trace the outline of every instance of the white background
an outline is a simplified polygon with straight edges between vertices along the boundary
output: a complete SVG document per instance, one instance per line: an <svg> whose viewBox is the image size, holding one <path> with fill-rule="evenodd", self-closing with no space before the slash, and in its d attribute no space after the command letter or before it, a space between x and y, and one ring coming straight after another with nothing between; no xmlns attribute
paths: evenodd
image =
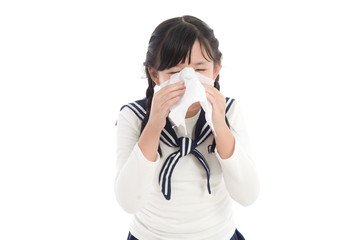
<svg viewBox="0 0 360 240"><path fill-rule="evenodd" d="M123 104L144 97L147 84L142 67L150 34L160 22L169 18L189 14L199 17L211 26L220 42L223 59L220 82L222 93L240 101L261 183L261 192L257 201L249 207L243 207L234 202L236 224L247 240L275 239L280 240L315 239L360 239L359 227L360 219L359 169L360 153L360 83L360 8L355 1L322 1L318 0L286 1L146 1L19 1L0 2L0 122L0 192L0 239L126 239L130 217L117 203L113 192L115 173L115 122L118 111Z"/></svg>

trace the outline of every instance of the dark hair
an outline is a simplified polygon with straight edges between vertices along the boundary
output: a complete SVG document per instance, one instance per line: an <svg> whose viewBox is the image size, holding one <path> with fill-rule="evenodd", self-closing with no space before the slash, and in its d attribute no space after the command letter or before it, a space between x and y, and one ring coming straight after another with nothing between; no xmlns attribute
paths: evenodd
<svg viewBox="0 0 360 240"><path fill-rule="evenodd" d="M188 54L189 63L190 65L191 51L196 40L200 41L199 42L202 50L202 46L206 51L206 56L203 55L208 61L207 56L214 62L214 65L221 63L222 53L218 50L219 43L217 39L215 38L213 30L203 21L193 16L185 15L186 16L168 19L157 26L151 36L148 46L148 50L146 55L146 59L144 63L145 70L148 81L148 87L146 91L146 114L142 122L141 131L142 132L148 121L150 113L155 84L149 72L148 67L152 67L158 71L168 69L177 65L181 62L184 63ZM220 90L219 79L219 74L214 83L214 87ZM214 139L213 143L209 152L214 152L216 144ZM161 156L161 150L159 145L158 151ZM226 123L229 125L226 117Z"/></svg>

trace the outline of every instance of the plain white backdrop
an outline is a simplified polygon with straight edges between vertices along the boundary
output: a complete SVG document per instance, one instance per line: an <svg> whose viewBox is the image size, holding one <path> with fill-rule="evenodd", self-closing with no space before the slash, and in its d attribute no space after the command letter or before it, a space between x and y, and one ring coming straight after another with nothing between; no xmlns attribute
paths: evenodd
<svg viewBox="0 0 360 240"><path fill-rule="evenodd" d="M123 211L116 201L114 193L115 167L115 121L120 107L125 103L144 97L147 84L142 66L151 33L160 22L169 18L189 14L199 17L211 26L220 42L223 59L220 81L222 93L240 101L261 183L261 191L258 200L247 208L233 202L236 224L247 240L360 239L359 227L360 219L359 165L360 157L360 46L360 8L356 1L343 0L333 1L318 0L286 1L142 1L18 1L0 2L0 104L1 108L0 141L0 239L126 239L131 215Z"/></svg>

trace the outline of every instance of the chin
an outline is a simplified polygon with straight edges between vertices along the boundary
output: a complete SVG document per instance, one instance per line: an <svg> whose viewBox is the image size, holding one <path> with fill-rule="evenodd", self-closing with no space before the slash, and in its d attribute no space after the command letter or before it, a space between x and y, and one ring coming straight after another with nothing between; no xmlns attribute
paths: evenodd
<svg viewBox="0 0 360 240"><path fill-rule="evenodd" d="M192 111L195 110L199 109L201 106L202 105L198 102L197 102L193 103L193 104L189 106L188 110Z"/></svg>

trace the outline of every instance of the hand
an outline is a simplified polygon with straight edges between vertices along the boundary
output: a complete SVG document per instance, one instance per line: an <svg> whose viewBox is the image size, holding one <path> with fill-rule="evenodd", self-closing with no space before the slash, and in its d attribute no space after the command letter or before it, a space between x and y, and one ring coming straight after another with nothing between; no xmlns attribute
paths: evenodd
<svg viewBox="0 0 360 240"><path fill-rule="evenodd" d="M214 87L210 85L203 83L202 84L206 91L207 98L210 102L211 103L213 108L212 115L212 120L215 130L217 133L223 129L225 127L227 127L225 119L226 105L226 100L224 96Z"/></svg>
<svg viewBox="0 0 360 240"><path fill-rule="evenodd" d="M226 106L226 99L216 88L212 86L207 84L203 84L204 88L205 87L207 98L211 103L213 107L212 118L213 123L215 131L217 135L214 136L216 143L216 148L219 154L222 159L226 159L233 155L235 147L235 138L231 131L227 125L225 120Z"/></svg>
<svg viewBox="0 0 360 240"><path fill-rule="evenodd" d="M166 118L170 112L170 107L178 101L179 101L182 96L185 92L186 86L185 88L184 82L178 82L164 87L154 94L152 101L152 104L148 124L152 126L156 130L161 131L165 127L166 123Z"/></svg>

